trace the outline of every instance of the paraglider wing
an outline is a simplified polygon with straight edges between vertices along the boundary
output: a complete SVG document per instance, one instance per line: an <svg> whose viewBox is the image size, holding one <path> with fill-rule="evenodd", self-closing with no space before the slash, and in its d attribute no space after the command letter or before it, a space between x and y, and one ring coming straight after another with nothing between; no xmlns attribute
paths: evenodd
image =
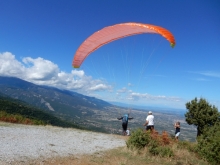
<svg viewBox="0 0 220 165"><path fill-rule="evenodd" d="M123 24L118 24L111 26L106 27L96 32L86 39L80 46L77 50L74 56L73 62L72 64L74 68L79 68L87 56L94 51L103 45L118 39L129 36L138 34L147 33L153 33L162 35L165 38L170 42L171 47L175 47L175 40L173 35L167 29L157 26L148 24L136 23L121 23Z"/></svg>

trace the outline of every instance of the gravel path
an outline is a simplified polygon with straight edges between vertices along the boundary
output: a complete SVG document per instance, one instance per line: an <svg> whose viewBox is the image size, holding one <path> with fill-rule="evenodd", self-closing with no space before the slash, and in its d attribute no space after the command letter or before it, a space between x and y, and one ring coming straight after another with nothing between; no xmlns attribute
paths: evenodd
<svg viewBox="0 0 220 165"><path fill-rule="evenodd" d="M31 160L43 158L49 158L59 156L68 156L86 154L91 154L100 151L102 151L118 147L125 146L125 140L122 139L114 135L105 134L90 132L74 129L68 129L56 127L48 126L32 126L13 124L4 123L0 123L0 165L10 164L15 161L24 162L28 160Z"/></svg>

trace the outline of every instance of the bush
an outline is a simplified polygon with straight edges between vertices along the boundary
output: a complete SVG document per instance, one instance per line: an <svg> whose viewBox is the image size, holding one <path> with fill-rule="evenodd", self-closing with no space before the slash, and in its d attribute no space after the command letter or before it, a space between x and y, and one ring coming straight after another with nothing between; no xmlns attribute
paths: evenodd
<svg viewBox="0 0 220 165"><path fill-rule="evenodd" d="M153 155L158 155L162 157L170 157L174 156L174 154L171 148L162 146L158 146L158 147L151 146L150 148L149 146L149 152Z"/></svg>
<svg viewBox="0 0 220 165"><path fill-rule="evenodd" d="M161 137L161 144L164 145L169 145L170 143L170 141L171 139L166 131L163 131Z"/></svg>
<svg viewBox="0 0 220 165"><path fill-rule="evenodd" d="M148 149L149 153L151 153L153 155L159 155L159 147L154 147L153 146L149 147L149 151Z"/></svg>
<svg viewBox="0 0 220 165"><path fill-rule="evenodd" d="M197 152L197 144L196 143L192 143L187 141L179 141L178 144L177 148L184 149L186 149L191 152Z"/></svg>
<svg viewBox="0 0 220 165"><path fill-rule="evenodd" d="M167 132L163 131L161 135L156 131L150 132L151 131L146 132L140 129L139 129L134 132L133 132L131 136L127 142L127 144L126 142L128 148L136 148L140 149L145 147L148 146L155 146L153 147L169 145L171 140L168 135Z"/></svg>
<svg viewBox="0 0 220 165"><path fill-rule="evenodd" d="M132 149L135 148L139 149L143 148L148 145L151 140L150 134L148 131L147 133L145 132L141 129L137 129L136 131L132 132L131 136L130 137L126 143L127 147Z"/></svg>
<svg viewBox="0 0 220 165"><path fill-rule="evenodd" d="M47 124L43 121L39 120L30 119L18 114L11 114L7 113L4 111L0 111L0 121L10 122L13 123L28 124L33 125L31 124L40 125L45 125Z"/></svg>
<svg viewBox="0 0 220 165"><path fill-rule="evenodd" d="M198 145L197 150L200 156L201 156L206 160L212 164L220 164L220 123L216 123L214 126L205 128L205 130L203 134L198 138Z"/></svg>
<svg viewBox="0 0 220 165"><path fill-rule="evenodd" d="M161 136L155 131L151 133L152 132L146 132L140 129L139 129L135 131L134 131L126 143L128 148L134 149L133 148L141 149L145 147L148 147L148 150L150 154L154 155L158 155L162 157L172 157L174 154L171 148L164 146L170 143L168 136L169 135L165 132L163 132Z"/></svg>
<svg viewBox="0 0 220 165"><path fill-rule="evenodd" d="M163 157L170 157L174 156L173 150L171 148L167 147L159 147L161 148L160 153L159 155Z"/></svg>

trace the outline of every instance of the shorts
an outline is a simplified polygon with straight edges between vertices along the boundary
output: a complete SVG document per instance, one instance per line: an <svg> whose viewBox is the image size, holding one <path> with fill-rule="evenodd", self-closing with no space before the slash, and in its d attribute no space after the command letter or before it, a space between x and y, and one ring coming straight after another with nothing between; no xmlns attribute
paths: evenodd
<svg viewBox="0 0 220 165"><path fill-rule="evenodd" d="M124 131L128 130L127 129L127 123L122 123L123 132Z"/></svg>
<svg viewBox="0 0 220 165"><path fill-rule="evenodd" d="M180 132L177 132L175 135L175 137L178 137L180 134Z"/></svg>
<svg viewBox="0 0 220 165"><path fill-rule="evenodd" d="M147 127L146 125L146 130L153 130L154 129L154 125L148 125Z"/></svg>

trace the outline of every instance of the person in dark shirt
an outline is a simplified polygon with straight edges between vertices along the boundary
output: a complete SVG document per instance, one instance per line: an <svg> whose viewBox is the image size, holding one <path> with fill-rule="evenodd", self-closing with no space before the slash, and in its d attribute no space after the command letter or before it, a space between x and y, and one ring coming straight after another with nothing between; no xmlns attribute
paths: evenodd
<svg viewBox="0 0 220 165"><path fill-rule="evenodd" d="M176 122L174 125L175 129L175 138L177 142L180 134L180 122Z"/></svg>
<svg viewBox="0 0 220 165"><path fill-rule="evenodd" d="M129 114L125 114L125 115L116 119L121 120L122 120L122 125L123 133L124 137L127 133L126 134L128 124L128 120L134 119L132 118L134 117L129 117Z"/></svg>

